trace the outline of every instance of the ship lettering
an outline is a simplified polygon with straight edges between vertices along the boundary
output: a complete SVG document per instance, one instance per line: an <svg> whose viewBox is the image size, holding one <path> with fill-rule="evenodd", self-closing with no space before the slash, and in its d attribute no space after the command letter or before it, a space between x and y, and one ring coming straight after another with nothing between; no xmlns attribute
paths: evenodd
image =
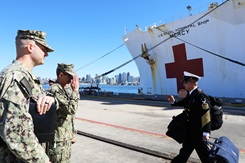
<svg viewBox="0 0 245 163"><path fill-rule="evenodd" d="M175 29L175 31L179 31L191 28L195 27L195 24L189 24L189 25L181 27L177 29Z"/></svg>
<svg viewBox="0 0 245 163"><path fill-rule="evenodd" d="M169 35L171 37L176 37L184 35L189 34L190 28L196 27L194 23L190 24L176 29L173 31L173 30L166 32L165 31L162 33L157 36L160 37L161 37L165 35ZM197 22L198 27L199 26L205 24L207 24L209 21L209 19L205 19L207 20ZM177 32L174 32L175 31Z"/></svg>
<svg viewBox="0 0 245 163"><path fill-rule="evenodd" d="M158 37L161 37L165 35L171 35L175 33L172 31L165 32L164 30L164 32L158 35Z"/></svg>
<svg viewBox="0 0 245 163"><path fill-rule="evenodd" d="M185 30L182 30L178 32L174 33L170 33L170 35L169 33L170 37L176 37L184 35L189 34L189 29Z"/></svg>
<svg viewBox="0 0 245 163"><path fill-rule="evenodd" d="M209 19L208 19L204 21L201 21L197 23L198 25L199 26L203 24L205 24L209 22Z"/></svg>

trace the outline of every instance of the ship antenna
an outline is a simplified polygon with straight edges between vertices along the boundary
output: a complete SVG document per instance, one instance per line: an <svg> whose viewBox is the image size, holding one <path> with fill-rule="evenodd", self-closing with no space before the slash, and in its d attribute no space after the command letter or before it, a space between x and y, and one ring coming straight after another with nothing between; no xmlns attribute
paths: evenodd
<svg viewBox="0 0 245 163"><path fill-rule="evenodd" d="M189 12L189 16L192 16L191 10L192 10L191 6L189 5L188 4L187 9Z"/></svg>
<svg viewBox="0 0 245 163"><path fill-rule="evenodd" d="M127 27L124 27L124 32L126 36L127 33Z"/></svg>

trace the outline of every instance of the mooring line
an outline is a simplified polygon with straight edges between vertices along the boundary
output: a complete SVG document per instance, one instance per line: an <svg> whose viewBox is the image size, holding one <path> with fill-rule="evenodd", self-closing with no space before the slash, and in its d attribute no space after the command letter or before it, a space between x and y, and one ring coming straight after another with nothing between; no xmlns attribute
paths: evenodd
<svg viewBox="0 0 245 163"><path fill-rule="evenodd" d="M102 137L88 133L81 131L80 132L78 129L77 134L88 137L94 139L111 144L118 146L135 151L149 155L162 158L165 159L171 160L174 158L169 154L167 154L145 148L129 144L125 143L110 139Z"/></svg>

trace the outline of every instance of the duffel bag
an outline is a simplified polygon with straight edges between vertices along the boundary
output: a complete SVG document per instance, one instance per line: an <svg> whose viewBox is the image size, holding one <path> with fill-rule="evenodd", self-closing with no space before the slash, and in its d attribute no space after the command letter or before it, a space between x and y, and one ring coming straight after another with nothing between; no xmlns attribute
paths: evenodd
<svg viewBox="0 0 245 163"><path fill-rule="evenodd" d="M185 112L183 110L183 112L176 116L174 116L173 115L172 120L169 124L167 128L169 129L167 130L166 135L172 138L177 141L177 142L181 144L184 140L186 135L186 128L187 128L186 124L187 120L187 116Z"/></svg>
<svg viewBox="0 0 245 163"><path fill-rule="evenodd" d="M222 163L238 163L239 161L239 151L237 147L233 144L231 140L224 136L217 138L211 138L215 140L214 142L208 141L207 140L207 145L209 152L209 157L211 161L211 162Z"/></svg>

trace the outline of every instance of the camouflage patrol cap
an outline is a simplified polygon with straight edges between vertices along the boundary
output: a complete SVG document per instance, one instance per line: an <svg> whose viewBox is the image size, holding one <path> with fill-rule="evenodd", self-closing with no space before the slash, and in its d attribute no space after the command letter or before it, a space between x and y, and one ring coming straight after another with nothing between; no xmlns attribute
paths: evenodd
<svg viewBox="0 0 245 163"><path fill-rule="evenodd" d="M49 79L48 82L55 82L55 80L53 79Z"/></svg>
<svg viewBox="0 0 245 163"><path fill-rule="evenodd" d="M17 34L16 39L28 39L33 40L38 43L45 47L47 50L47 52L51 52L55 51L48 45L47 46L46 39L46 33L41 31L33 30L18 30Z"/></svg>
<svg viewBox="0 0 245 163"><path fill-rule="evenodd" d="M58 63L57 71L58 70L62 71L60 72L65 72L73 76L75 75L74 69L74 65L72 64L70 64Z"/></svg>

